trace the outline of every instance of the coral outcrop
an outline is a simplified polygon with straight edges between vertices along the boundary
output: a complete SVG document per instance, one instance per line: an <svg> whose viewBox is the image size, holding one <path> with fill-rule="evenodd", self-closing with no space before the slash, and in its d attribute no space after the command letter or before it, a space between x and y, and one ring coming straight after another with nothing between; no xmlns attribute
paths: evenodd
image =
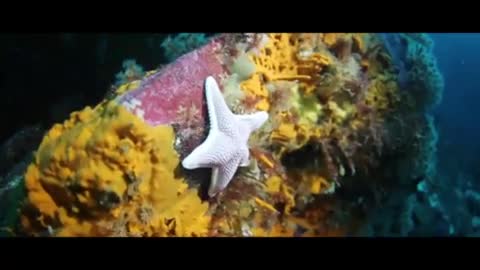
<svg viewBox="0 0 480 270"><path fill-rule="evenodd" d="M412 92L399 85L399 71L382 39L374 34L340 33L275 33L271 34L224 34L213 37L206 45L182 55L169 65L149 72L142 79L122 85L97 107L72 113L70 119L53 127L44 138L25 176L28 198L22 213L22 232L35 235L114 236L332 236L356 234L368 221L374 211L389 194L400 188L416 186L418 177L431 174L429 165L434 152L434 128L419 103L431 103L431 98L417 99L418 94L427 97L442 90L434 82L420 85L416 77L432 73L432 67L414 57L406 57ZM228 105L234 113L250 113L260 110L268 111L270 116L266 124L252 134L249 143L251 159L248 167L238 169L234 179L225 190L212 199L204 197L204 189L209 186L210 171L201 170L189 174L178 163L205 139L208 124L203 87L204 79L211 75L219 82Z"/></svg>

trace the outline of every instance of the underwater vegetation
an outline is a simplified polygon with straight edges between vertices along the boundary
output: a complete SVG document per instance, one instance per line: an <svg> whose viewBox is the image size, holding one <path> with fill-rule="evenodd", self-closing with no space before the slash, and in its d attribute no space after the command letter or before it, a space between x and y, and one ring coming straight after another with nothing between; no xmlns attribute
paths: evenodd
<svg viewBox="0 0 480 270"><path fill-rule="evenodd" d="M424 185L435 186L437 179L435 167L437 132L429 110L441 101L443 80L432 54L433 42L425 34L299 33L248 34L220 34L204 40L204 36L182 35L164 42L184 45L164 45L173 50L170 64L145 73L131 61L125 63L125 71L117 76L119 84L96 106L73 112L68 120L56 124L46 133L23 177L25 198L19 206L19 221L10 228L16 235L53 236L333 236L356 235L412 235L414 224L430 222L426 220L411 221L413 212L425 219L418 207L411 206ZM248 143L249 163L240 166L227 186L212 198L205 193L213 177L210 168L186 170L180 162L208 137L210 122L204 92L204 82L211 75L219 85L230 112L241 115L263 111L268 112L268 120L250 135ZM387 215L406 216L402 224L377 221Z"/></svg>

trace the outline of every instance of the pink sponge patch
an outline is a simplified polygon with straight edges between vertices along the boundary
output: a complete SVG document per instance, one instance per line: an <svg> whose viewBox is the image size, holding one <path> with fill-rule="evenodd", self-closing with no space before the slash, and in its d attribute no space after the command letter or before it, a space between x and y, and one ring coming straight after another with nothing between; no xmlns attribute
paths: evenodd
<svg viewBox="0 0 480 270"><path fill-rule="evenodd" d="M145 122L153 126L165 124L174 124L177 120L178 111L180 107L191 107L192 105L199 109L202 116L201 119L202 125L205 121L204 117L206 108L204 98L204 84L206 77L212 76L219 80L220 74L227 72L220 62L216 52L222 45L222 39L213 39L210 43L179 58L156 73L144 79L138 89L129 92L120 98L120 104L124 106L129 110L143 118Z"/></svg>

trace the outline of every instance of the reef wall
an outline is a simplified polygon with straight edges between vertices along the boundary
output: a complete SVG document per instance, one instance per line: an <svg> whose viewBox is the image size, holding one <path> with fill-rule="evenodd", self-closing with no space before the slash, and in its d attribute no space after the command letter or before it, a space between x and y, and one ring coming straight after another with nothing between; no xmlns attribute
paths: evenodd
<svg viewBox="0 0 480 270"><path fill-rule="evenodd" d="M128 76L95 107L72 113L69 119L52 127L44 137L24 176L27 198L21 208L21 221L15 229L16 234L63 236L319 236L374 235L408 235L410 224L376 224L386 207L397 204L413 194L420 182L435 183L436 128L428 110L440 102L443 83L431 52L431 43L426 35L399 34L394 37L367 33L334 33L302 34L277 33L273 34L222 34L214 36L204 45L177 58L170 64L128 79ZM236 114L249 114L260 110L269 112L269 120L249 139L250 165L239 169L230 184L220 194L210 199L205 194L205 187L209 185L211 174L209 169L185 170L179 162L206 139L209 127L203 85L207 76L212 76L218 81L229 108Z"/></svg>

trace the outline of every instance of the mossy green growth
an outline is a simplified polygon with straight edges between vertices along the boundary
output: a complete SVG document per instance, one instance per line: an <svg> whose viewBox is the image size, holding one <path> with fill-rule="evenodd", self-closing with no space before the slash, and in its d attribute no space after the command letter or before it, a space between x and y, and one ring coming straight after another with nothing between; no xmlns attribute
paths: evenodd
<svg viewBox="0 0 480 270"><path fill-rule="evenodd" d="M317 123L319 118L322 116L322 107L315 94L300 94L299 92L298 85L292 88L293 96L293 108L300 114L300 119L304 119L310 123Z"/></svg>
<svg viewBox="0 0 480 270"><path fill-rule="evenodd" d="M24 179L23 175L14 175L13 178L8 182L14 183L14 187L5 191L1 194L0 203L2 204L4 211L0 220L0 237L14 236L14 232L19 223L20 213L20 209L24 200L26 197L26 191L24 183Z"/></svg>

